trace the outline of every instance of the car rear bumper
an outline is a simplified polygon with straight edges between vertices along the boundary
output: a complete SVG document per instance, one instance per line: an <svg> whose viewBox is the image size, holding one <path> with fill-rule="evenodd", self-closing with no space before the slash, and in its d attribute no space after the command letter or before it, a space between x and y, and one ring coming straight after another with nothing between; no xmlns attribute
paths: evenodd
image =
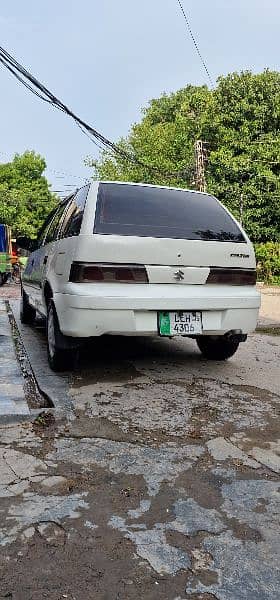
<svg viewBox="0 0 280 600"><path fill-rule="evenodd" d="M156 335L158 331L158 311L174 311L178 310L202 311L202 318L203 335L222 335L232 330L239 330L243 333L249 333L256 327L260 302L260 293L252 286L190 285L164 285L160 284L150 285L122 285L71 284L70 293L55 293L54 299L61 330L66 335L74 337L85 337L100 336L104 334L125 335Z"/></svg>

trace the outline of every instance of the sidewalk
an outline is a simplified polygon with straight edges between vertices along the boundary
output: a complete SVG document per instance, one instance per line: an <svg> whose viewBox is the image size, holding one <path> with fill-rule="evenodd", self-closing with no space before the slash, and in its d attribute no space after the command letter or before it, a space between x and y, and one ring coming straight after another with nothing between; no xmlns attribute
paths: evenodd
<svg viewBox="0 0 280 600"><path fill-rule="evenodd" d="M25 397L22 374L17 360L13 338L5 303L1 298L0 300L0 354L1 358L0 365L0 416L19 415L28 415L30 412Z"/></svg>
<svg viewBox="0 0 280 600"><path fill-rule="evenodd" d="M269 287L263 286L258 286L261 293L261 305L259 322L260 326L264 326L269 324L276 325L280 325L280 286Z"/></svg>

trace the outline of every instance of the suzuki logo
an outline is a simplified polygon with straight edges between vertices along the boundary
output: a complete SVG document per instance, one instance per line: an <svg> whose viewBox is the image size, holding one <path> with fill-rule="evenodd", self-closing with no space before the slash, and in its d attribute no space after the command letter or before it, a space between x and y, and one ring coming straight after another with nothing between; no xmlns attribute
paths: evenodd
<svg viewBox="0 0 280 600"><path fill-rule="evenodd" d="M174 278L178 281L182 281L184 278L184 272L181 270L179 270L174 273Z"/></svg>

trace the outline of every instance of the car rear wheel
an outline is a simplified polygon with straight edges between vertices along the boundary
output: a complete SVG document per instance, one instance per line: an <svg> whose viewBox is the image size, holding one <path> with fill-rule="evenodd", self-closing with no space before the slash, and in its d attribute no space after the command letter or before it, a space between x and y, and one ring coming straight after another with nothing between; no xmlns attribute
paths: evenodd
<svg viewBox="0 0 280 600"><path fill-rule="evenodd" d="M196 339L199 348L201 352L204 357L210 360L225 360L233 356L237 350L239 346L239 341L235 339L230 339L223 336L201 336Z"/></svg>
<svg viewBox="0 0 280 600"><path fill-rule="evenodd" d="M60 330L59 324L54 304L51 300L48 307L47 322L46 326L47 330L47 341L48 361L52 370L57 372L71 369L74 365L77 355L78 348L70 348L66 335L65 337Z"/></svg>
<svg viewBox="0 0 280 600"><path fill-rule="evenodd" d="M36 312L35 308L30 305L28 297L24 290L22 290L21 300L20 305L20 319L21 323L26 324L32 325L34 323L36 316Z"/></svg>

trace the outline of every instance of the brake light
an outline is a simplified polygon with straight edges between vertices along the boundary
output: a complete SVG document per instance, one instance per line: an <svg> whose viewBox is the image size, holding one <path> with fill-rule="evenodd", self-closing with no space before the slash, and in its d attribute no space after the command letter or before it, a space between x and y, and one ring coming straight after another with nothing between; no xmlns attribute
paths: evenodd
<svg viewBox="0 0 280 600"><path fill-rule="evenodd" d="M220 268L214 267L215 268L210 268L210 272L207 279L206 283L211 284L220 284L243 285L256 285L256 270L254 269L225 268Z"/></svg>
<svg viewBox="0 0 280 600"><path fill-rule="evenodd" d="M72 282L81 283L93 282L116 283L148 283L148 276L145 267L140 265L122 265L106 264L84 263L77 262L72 263L69 280Z"/></svg>

